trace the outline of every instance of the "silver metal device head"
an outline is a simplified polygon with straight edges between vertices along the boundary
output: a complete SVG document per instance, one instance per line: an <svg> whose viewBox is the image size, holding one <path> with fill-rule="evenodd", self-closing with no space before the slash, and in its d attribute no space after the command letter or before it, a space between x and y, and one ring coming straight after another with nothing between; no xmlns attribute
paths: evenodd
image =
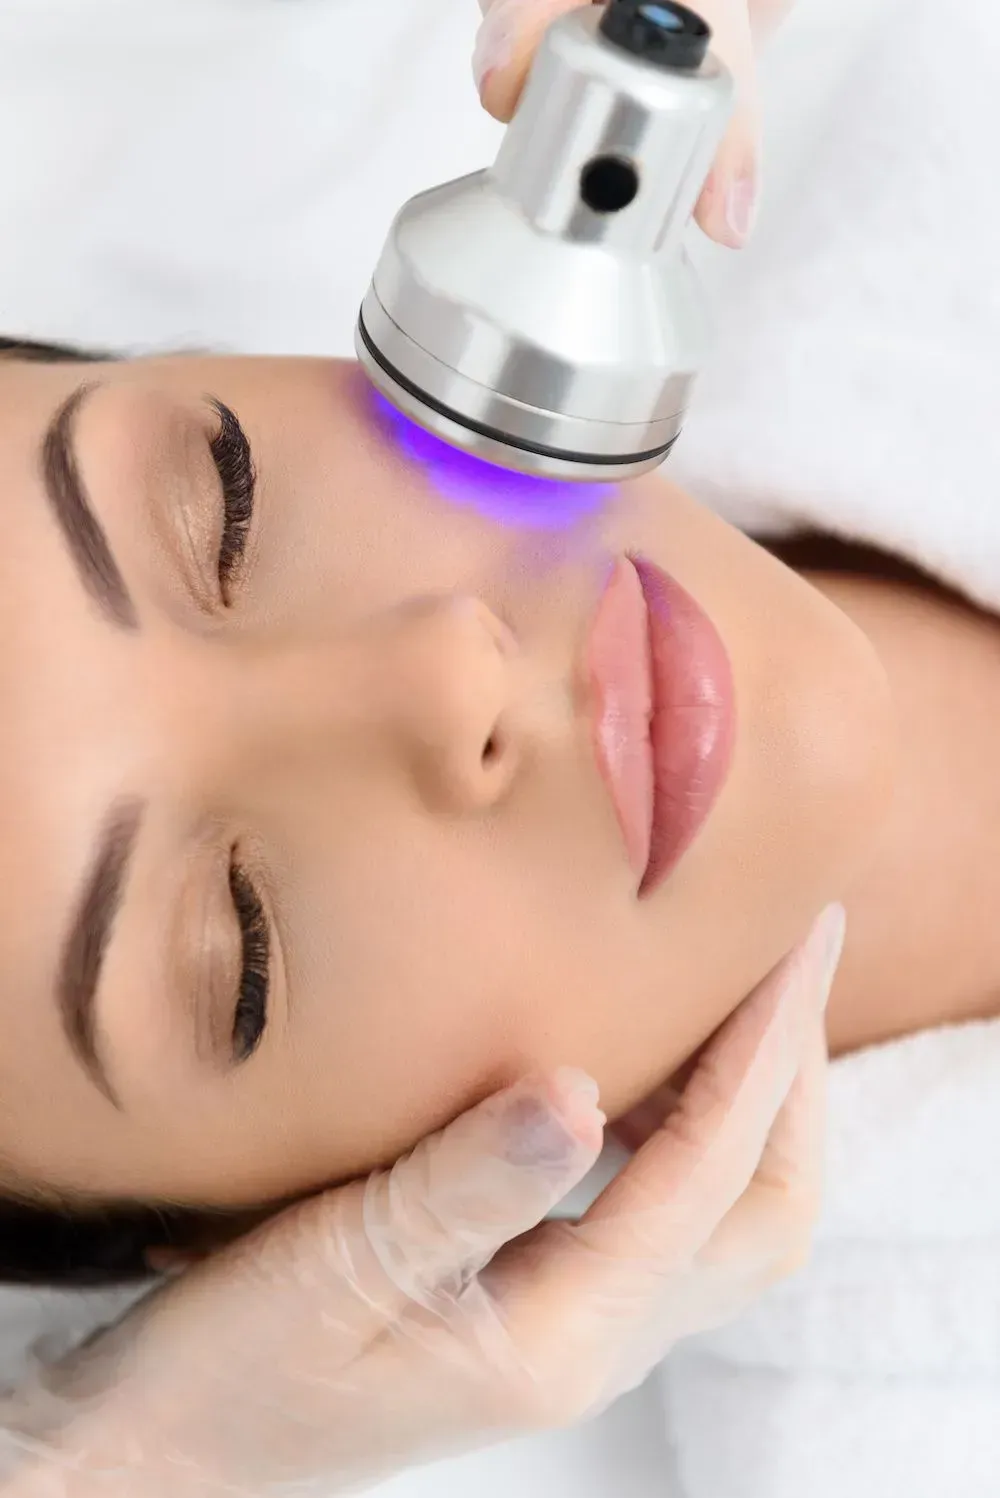
<svg viewBox="0 0 1000 1498"><path fill-rule="evenodd" d="M731 77L708 51L710 30L696 14L667 0L613 0L567 13L548 30L493 167L420 194L403 207L393 224L359 316L355 346L370 379L397 409L445 441L498 465L539 476L605 482L644 473L662 462L678 436L709 331L700 287L682 246L684 235L733 105Z"/></svg>

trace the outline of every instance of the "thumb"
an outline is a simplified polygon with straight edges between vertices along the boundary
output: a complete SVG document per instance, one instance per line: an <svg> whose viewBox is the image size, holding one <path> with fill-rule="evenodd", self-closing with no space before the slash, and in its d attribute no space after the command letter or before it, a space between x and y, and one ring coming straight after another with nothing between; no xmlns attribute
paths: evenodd
<svg viewBox="0 0 1000 1498"><path fill-rule="evenodd" d="M729 125L694 216L704 231L720 243L736 249L742 246L752 229L757 193L758 128L754 58L748 0L694 0L693 7L713 30L712 51L732 73L736 84L736 102ZM483 105L499 121L507 123L515 111L539 45L546 31L561 15L581 7L581 0L478 0L484 15L473 56L473 68Z"/></svg>
<svg viewBox="0 0 1000 1498"><path fill-rule="evenodd" d="M579 8L589 0L479 0L483 21L478 34L473 59L473 71L484 107L499 121L507 124L516 108L538 47L546 31L563 14Z"/></svg>
<svg viewBox="0 0 1000 1498"><path fill-rule="evenodd" d="M364 1234L396 1296L428 1306L482 1269L502 1246L536 1226L589 1171L601 1150L605 1118L597 1106L597 1085L585 1074L566 1067L543 1079L523 1081L492 1097L422 1143L387 1174L374 1176L366 1183L363 1206Z"/></svg>

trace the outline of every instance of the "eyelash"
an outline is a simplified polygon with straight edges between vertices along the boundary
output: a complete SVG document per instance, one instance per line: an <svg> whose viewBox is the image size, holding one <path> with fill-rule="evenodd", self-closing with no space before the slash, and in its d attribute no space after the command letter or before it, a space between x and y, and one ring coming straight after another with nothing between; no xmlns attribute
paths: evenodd
<svg viewBox="0 0 1000 1498"><path fill-rule="evenodd" d="M266 1030L270 976L270 932L263 904L252 881L233 856L230 861L229 882L232 899L240 926L242 941L242 963L240 989L233 1024L233 1052L238 1063L248 1060L258 1048Z"/></svg>
<svg viewBox="0 0 1000 1498"><path fill-rule="evenodd" d="M218 400L212 400L211 405L220 418L220 428L211 443L211 453L219 474L223 496L223 526L218 563L218 574L224 600L228 602L228 589L243 559L253 517L257 476L249 442L238 419L231 409Z"/></svg>

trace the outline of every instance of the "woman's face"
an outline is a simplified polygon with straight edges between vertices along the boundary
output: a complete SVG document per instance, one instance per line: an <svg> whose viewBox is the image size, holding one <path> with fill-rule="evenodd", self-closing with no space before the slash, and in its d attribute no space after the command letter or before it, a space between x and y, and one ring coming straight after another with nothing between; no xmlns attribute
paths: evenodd
<svg viewBox="0 0 1000 1498"><path fill-rule="evenodd" d="M62 1191L237 1206L286 1197L386 1161L484 1093L531 1067L570 1064L592 1072L613 1117L671 1074L844 888L884 792L887 730L884 683L865 641L820 594L658 477L611 492L518 483L414 436L375 401L354 365L307 361L180 358L116 366L0 364L0 465L5 543L1 560L0 889L0 1154L9 1175ZM671 572L711 619L729 657L736 725L722 786L700 830L656 890L645 889L599 764L593 630L626 552ZM236 413L258 473L252 507L239 434L213 401Z"/></svg>

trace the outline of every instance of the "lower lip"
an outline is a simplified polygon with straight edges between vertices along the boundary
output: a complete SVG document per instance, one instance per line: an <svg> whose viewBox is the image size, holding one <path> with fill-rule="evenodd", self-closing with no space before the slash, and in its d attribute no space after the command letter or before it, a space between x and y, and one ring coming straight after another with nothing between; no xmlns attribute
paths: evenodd
<svg viewBox="0 0 1000 1498"><path fill-rule="evenodd" d="M729 768L734 739L735 706L731 667L725 647L711 621L689 594L663 570L641 557L619 563L595 625L593 673L598 701L596 743L598 763L609 788L629 856L638 877L640 897L651 894L668 877L703 826L721 790ZM598 649L602 612L616 613L618 643L609 654Z"/></svg>

